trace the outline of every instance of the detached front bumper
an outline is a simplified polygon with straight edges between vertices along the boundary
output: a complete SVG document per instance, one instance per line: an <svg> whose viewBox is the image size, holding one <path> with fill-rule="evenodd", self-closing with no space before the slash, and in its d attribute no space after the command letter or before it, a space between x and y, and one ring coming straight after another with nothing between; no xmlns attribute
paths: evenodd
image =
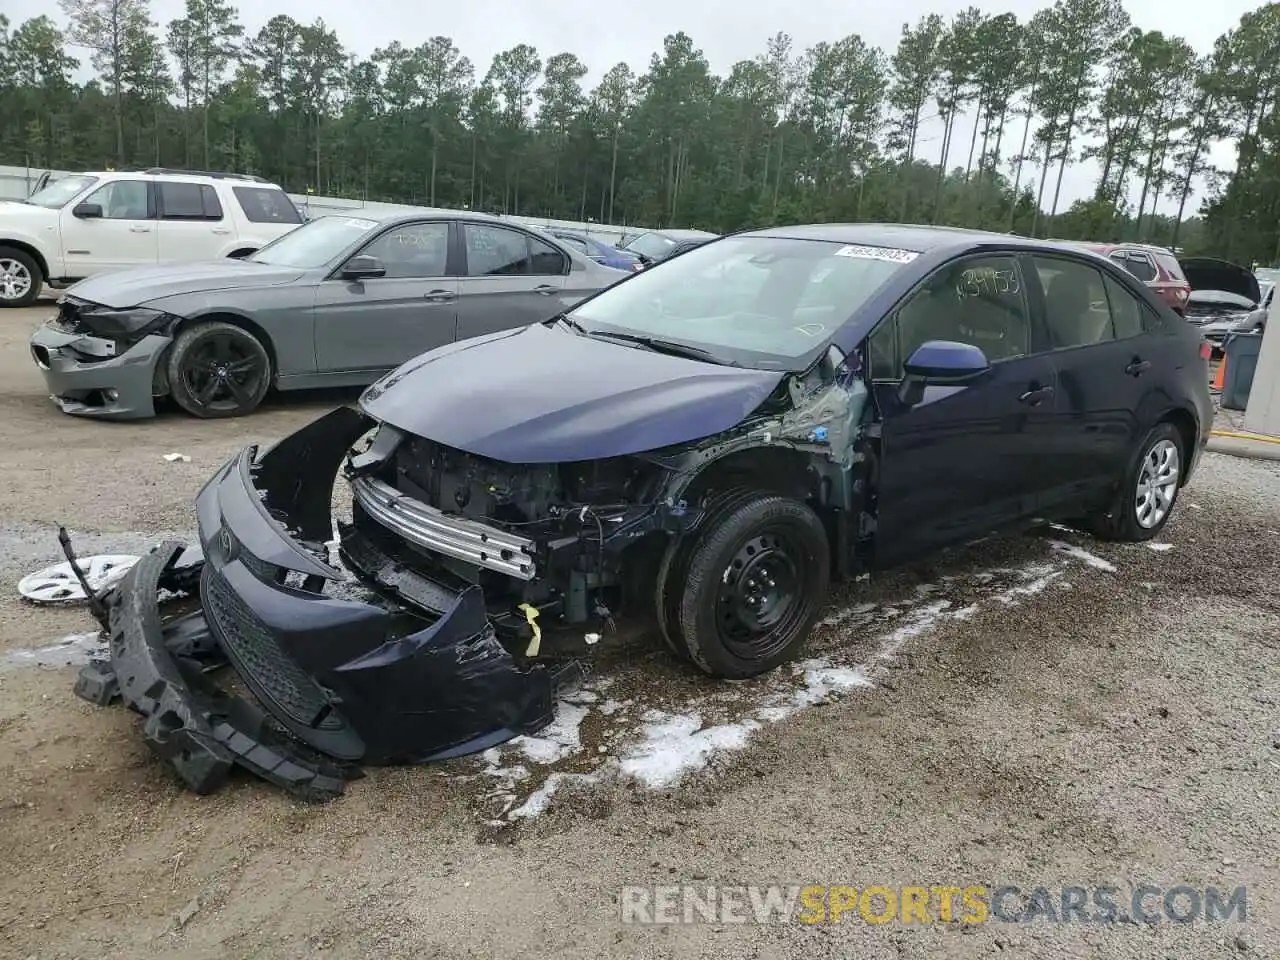
<svg viewBox="0 0 1280 960"><path fill-rule="evenodd" d="M94 336L59 331L51 321L37 329L30 339L32 357L44 378L52 399L66 414L120 420L149 418L155 415L153 396L156 366L172 339L158 334L150 334L117 356L114 341Z"/></svg>
<svg viewBox="0 0 1280 960"><path fill-rule="evenodd" d="M333 527L330 514L333 480L348 449L371 425L360 413L343 407L289 437L261 456L250 447L219 470L196 500L204 563L199 573L200 619L217 649L296 748L290 762L316 754L342 764L423 762L471 754L543 727L553 719L557 685L579 676L577 665L519 664L497 639L478 586L459 592L410 572L352 527L343 528L342 553L369 589L352 585L346 571L327 558ZM120 597L140 596L112 606L113 664L119 677L114 635L142 634L147 650L163 648L148 561L118 592Z"/></svg>

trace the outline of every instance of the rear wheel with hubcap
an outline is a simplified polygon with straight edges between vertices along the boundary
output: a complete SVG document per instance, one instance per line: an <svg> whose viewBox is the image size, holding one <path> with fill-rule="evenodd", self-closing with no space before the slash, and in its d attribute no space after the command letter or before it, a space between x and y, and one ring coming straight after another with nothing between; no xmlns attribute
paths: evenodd
<svg viewBox="0 0 1280 960"><path fill-rule="evenodd" d="M240 327L224 322L205 322L183 331L176 339L168 357L168 378L173 399L186 411L200 418L220 418L242 416L254 410L265 396L271 381L271 363L266 349L254 335Z"/></svg>
<svg viewBox="0 0 1280 960"><path fill-rule="evenodd" d="M1089 528L1098 536L1104 539L1128 542L1140 542L1152 539L1161 531L1170 518L1182 481L1185 459L1182 435L1172 423L1161 422L1148 433L1139 446L1122 482L1115 501L1107 514L1091 518Z"/></svg>
<svg viewBox="0 0 1280 960"><path fill-rule="evenodd" d="M706 530L691 547L684 573L678 616L681 636L692 660L706 672L727 679L744 679L764 673L794 656L807 636L826 597L830 579L829 543L821 519L804 503L785 497L761 493L742 501Z"/></svg>
<svg viewBox="0 0 1280 960"><path fill-rule="evenodd" d="M44 279L34 258L25 252L16 248L0 246L0 307L24 307L35 301L42 288Z"/></svg>

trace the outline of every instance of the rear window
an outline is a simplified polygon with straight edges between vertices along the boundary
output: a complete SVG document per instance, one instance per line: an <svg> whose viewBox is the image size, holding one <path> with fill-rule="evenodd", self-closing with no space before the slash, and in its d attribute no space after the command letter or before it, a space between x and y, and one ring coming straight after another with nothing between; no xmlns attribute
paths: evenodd
<svg viewBox="0 0 1280 960"><path fill-rule="evenodd" d="M234 186L233 193L249 221L259 223L299 224L303 222L301 214L286 194L281 190L272 188L260 187Z"/></svg>

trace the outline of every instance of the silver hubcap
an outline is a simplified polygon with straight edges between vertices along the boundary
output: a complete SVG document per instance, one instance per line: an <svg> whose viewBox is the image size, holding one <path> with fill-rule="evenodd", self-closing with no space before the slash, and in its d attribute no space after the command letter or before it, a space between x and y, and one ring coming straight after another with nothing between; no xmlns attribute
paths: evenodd
<svg viewBox="0 0 1280 960"><path fill-rule="evenodd" d="M1144 457L1138 476L1135 501L1135 511L1138 524L1146 530L1157 525L1167 516L1175 498L1180 474L1180 460L1177 445L1168 439L1155 443Z"/></svg>
<svg viewBox="0 0 1280 960"><path fill-rule="evenodd" d="M0 299L16 300L21 298L28 293L32 285L32 278L30 272L24 264L12 259L0 259Z"/></svg>

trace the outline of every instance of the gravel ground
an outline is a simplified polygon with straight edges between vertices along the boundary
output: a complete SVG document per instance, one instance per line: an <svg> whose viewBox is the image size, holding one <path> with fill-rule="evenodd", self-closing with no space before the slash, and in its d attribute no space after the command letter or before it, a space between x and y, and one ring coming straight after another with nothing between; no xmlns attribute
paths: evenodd
<svg viewBox="0 0 1280 960"><path fill-rule="evenodd" d="M93 629L84 611L35 609L14 598L18 576L57 558L56 524L67 523L90 551L135 551L163 535L191 531L190 499L213 468L243 444L278 437L331 407L334 396L279 403L244 421L198 422L175 415L135 425L86 423L60 415L43 394L25 339L48 307L0 317L0 469L0 722L0 957L260 957L677 957L1068 957L1276 957L1280 926L1276 887L1280 701L1277 631L1280 464L1208 456L1162 539L1168 549L1101 544L1067 530L990 540L839 593L811 648L827 665L870 682L747 732L700 770L656 788L610 772L609 759L643 728L645 708L712 718L729 732L801 681L781 677L730 688L692 676L645 639L626 646L597 672L567 744L526 778L494 790L497 774L472 759L438 767L373 771L333 804L309 808L246 778L205 799L186 794L142 745L135 718L122 709L98 710L72 697L73 668L17 667L12 654ZM617 899L625 884L780 884L1046 886L1248 886L1245 923L864 923L854 911L837 924L621 924ZM512 819L511 809L560 783L542 815ZM191 463L165 463L167 452L187 453Z"/></svg>

